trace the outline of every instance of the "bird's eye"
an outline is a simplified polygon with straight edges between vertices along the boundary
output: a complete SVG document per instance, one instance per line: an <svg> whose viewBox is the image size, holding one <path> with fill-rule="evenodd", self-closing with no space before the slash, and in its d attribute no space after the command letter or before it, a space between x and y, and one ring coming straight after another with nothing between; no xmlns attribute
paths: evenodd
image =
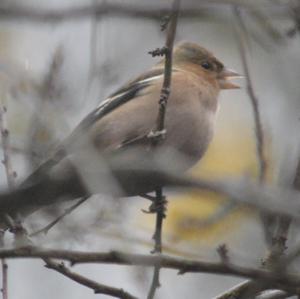
<svg viewBox="0 0 300 299"><path fill-rule="evenodd" d="M201 63L201 66L205 69L207 70L212 69L212 66L209 62L205 61Z"/></svg>

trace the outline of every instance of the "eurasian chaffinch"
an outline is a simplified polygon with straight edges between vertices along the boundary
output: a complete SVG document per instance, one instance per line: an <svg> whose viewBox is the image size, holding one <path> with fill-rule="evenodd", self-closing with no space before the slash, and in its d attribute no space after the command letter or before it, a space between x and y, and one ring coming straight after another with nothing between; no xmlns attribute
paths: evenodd
<svg viewBox="0 0 300 299"><path fill-rule="evenodd" d="M164 73L164 59L152 68L116 91L84 118L70 136L60 145L51 158L40 166L25 182L21 187L23 200L27 197L43 197L43 201L59 195L82 196L92 193L96 186L101 186L100 193L105 186L103 182L97 183L97 177L85 174L95 173L102 165L98 164L99 152L105 161L107 157L120 157L118 163L129 163L133 165L139 164L137 157L144 163L148 161L153 153L163 149L165 159L159 160L166 164L176 164L176 172L183 172L199 161L205 152L212 138L216 113L218 109L218 95L221 89L233 89L239 87L228 80L239 75L235 72L227 69L212 53L197 44L185 41L174 48L171 91L167 106L165 122L166 136L156 147L151 146L151 141L148 135L155 128L158 112L158 102L161 91ZM151 183L151 179L138 174L133 175L132 171L117 173L117 180L121 185L125 195L136 195L152 191L158 183ZM61 184L54 184L49 182L49 178L60 180ZM138 154L129 152L133 149L138 149ZM80 174L80 181L77 174L75 179L75 172ZM179 159L174 160L174 152ZM0 196L0 209L2 205Z"/></svg>

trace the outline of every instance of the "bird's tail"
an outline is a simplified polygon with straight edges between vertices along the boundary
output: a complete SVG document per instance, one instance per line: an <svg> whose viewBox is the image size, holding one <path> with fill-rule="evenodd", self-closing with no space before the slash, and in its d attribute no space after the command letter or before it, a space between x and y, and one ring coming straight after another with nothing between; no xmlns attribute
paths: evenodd
<svg viewBox="0 0 300 299"><path fill-rule="evenodd" d="M36 181L24 184L20 187L12 191L0 193L0 215L8 214L13 217L16 215L24 217L43 207L53 204L59 201L63 201L64 199L77 198L88 195L86 189L76 173L71 173L73 174L62 178L58 178L47 176L46 175L41 177Z"/></svg>

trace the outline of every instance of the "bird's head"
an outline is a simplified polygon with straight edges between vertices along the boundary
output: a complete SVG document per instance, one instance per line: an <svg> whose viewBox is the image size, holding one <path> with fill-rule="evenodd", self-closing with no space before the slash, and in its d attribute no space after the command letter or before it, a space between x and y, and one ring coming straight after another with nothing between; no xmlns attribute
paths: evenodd
<svg viewBox="0 0 300 299"><path fill-rule="evenodd" d="M238 73L225 67L211 52L200 46L194 43L188 42L183 42L174 48L174 55L173 53L174 64L179 66L182 65L185 67L189 67L190 66L194 67L196 66L200 73L206 76L209 80L213 80L217 82L220 89L236 89L240 87L229 80L233 78L242 77Z"/></svg>

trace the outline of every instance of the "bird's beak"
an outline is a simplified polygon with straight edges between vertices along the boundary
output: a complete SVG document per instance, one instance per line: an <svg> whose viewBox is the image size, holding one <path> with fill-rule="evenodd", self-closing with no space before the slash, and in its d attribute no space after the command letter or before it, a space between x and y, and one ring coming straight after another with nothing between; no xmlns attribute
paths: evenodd
<svg viewBox="0 0 300 299"><path fill-rule="evenodd" d="M220 86L221 89L238 89L241 87L231 82L230 83L230 79L237 78L242 78L244 77L235 71L227 68L224 68L220 73L218 77L218 79Z"/></svg>

